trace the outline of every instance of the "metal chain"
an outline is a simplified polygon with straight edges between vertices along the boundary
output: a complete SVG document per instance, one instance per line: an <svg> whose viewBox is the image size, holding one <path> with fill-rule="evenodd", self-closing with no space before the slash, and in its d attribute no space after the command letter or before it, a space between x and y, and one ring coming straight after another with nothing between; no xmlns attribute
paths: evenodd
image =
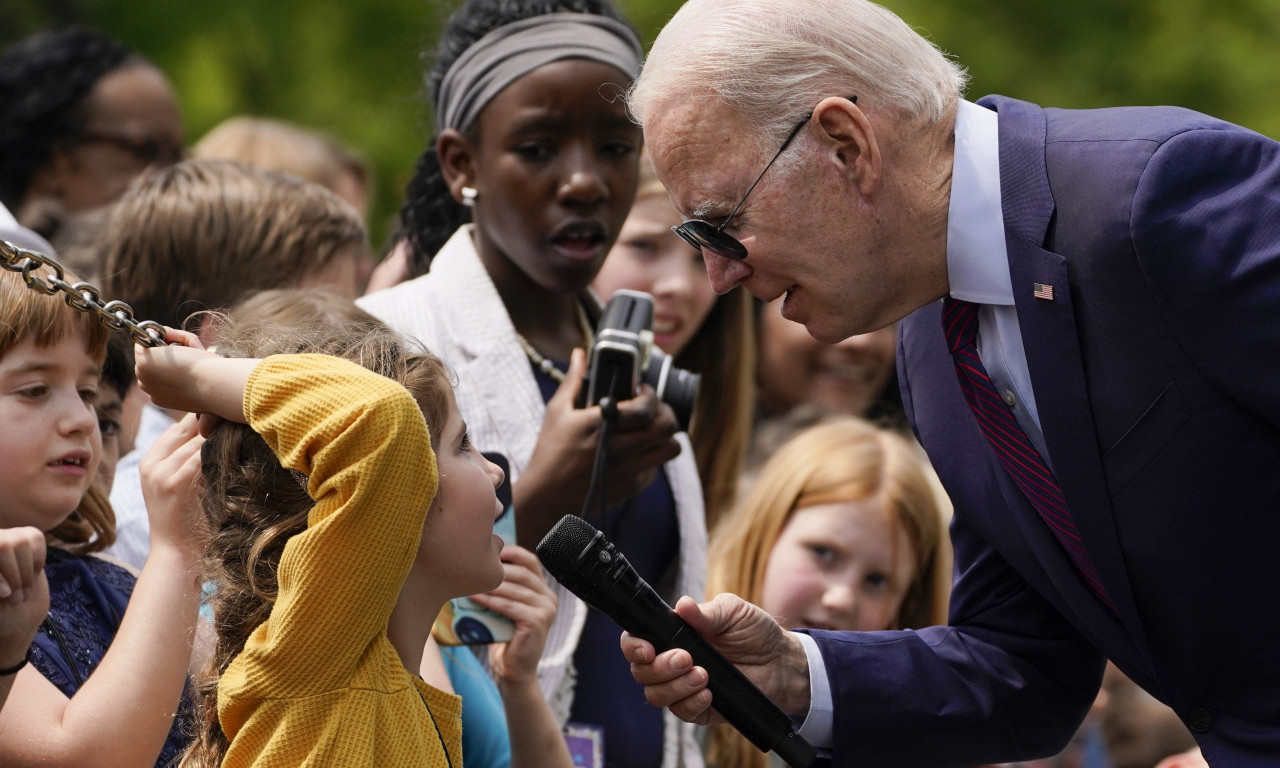
<svg viewBox="0 0 1280 768"><path fill-rule="evenodd" d="M150 320L136 321L131 306L121 301L102 302L98 288L88 282L66 283L63 267L51 257L41 253L24 249L8 241L0 239L0 268L20 273L27 286L40 293L51 296L61 293L67 304L76 309L96 316L102 324L113 330L126 330L138 343L152 347L165 346L165 330L161 324ZM51 273L44 277L36 272L43 267Z"/></svg>

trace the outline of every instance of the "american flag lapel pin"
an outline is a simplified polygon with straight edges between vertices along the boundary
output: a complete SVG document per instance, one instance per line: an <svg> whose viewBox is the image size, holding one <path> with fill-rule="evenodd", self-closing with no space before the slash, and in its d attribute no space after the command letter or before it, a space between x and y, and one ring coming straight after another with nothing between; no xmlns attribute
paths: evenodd
<svg viewBox="0 0 1280 768"><path fill-rule="evenodd" d="M1033 283L1033 294L1034 298L1050 301L1054 301L1054 289L1052 285L1040 283Z"/></svg>

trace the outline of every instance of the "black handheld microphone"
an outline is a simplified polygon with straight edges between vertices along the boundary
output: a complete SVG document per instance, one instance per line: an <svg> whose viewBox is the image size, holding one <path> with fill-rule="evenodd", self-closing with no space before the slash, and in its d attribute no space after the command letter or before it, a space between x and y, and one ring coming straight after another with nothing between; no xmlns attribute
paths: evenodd
<svg viewBox="0 0 1280 768"><path fill-rule="evenodd" d="M627 560L602 533L578 516L567 515L553 527L536 547L537 556L545 568L569 591L610 618L628 632L653 644L658 653L678 647L690 652L694 664L706 669L715 709L762 752L774 751L793 768L809 768L817 758L813 747L792 730L790 718L692 628L639 576Z"/></svg>

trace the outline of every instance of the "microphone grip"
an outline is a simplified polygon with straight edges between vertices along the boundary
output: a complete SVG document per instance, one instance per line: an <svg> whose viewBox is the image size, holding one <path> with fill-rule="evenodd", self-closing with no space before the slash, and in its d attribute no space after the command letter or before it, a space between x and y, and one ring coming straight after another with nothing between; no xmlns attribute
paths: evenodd
<svg viewBox="0 0 1280 768"><path fill-rule="evenodd" d="M791 719L775 705L735 666L727 660L663 601L669 620L664 631L628 631L654 645L658 653L679 647L689 652L694 664L703 668L708 676L707 687L713 695L712 705L720 715L763 752L774 751L792 768L809 768L816 759L816 753L810 744L793 732Z"/></svg>
<svg viewBox="0 0 1280 768"><path fill-rule="evenodd" d="M727 660L679 616L643 579L605 536L580 517L565 515L535 548L542 564L568 590L596 610L606 614L625 631L652 644L659 653L678 647L688 650L695 665L705 668L713 706L721 716L763 752L773 751L794 768L808 768L817 760L813 747L792 730L791 720L735 666Z"/></svg>

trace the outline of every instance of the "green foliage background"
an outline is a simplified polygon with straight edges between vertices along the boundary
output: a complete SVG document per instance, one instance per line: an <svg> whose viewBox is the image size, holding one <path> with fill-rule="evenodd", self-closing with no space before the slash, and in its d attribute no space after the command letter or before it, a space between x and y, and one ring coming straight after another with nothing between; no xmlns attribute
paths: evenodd
<svg viewBox="0 0 1280 768"><path fill-rule="evenodd" d="M377 184L372 230L377 243L432 127L422 99L423 52L429 52L444 20L459 0L0 0L0 45L47 26L78 23L99 27L157 63L173 79L190 141L235 113L274 116L321 129L365 154L374 165ZM1052 106L1079 107L1130 104L1177 104L1206 112L1280 138L1280 0L888 0L884 3L968 67L972 77L969 96L998 92ZM618 0L648 43L679 5L679 0Z"/></svg>

